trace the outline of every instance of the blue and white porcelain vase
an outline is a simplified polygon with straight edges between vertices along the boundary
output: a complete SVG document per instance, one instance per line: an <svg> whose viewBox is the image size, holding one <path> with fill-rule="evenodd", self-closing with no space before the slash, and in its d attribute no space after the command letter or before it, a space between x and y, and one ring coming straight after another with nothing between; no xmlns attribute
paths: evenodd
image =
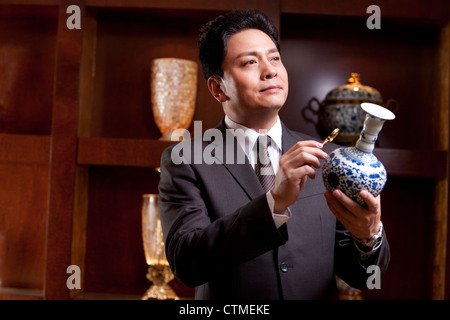
<svg viewBox="0 0 450 320"><path fill-rule="evenodd" d="M322 167L323 180L327 189L332 192L336 189L340 190L355 201L364 206L365 204L359 194L361 190L367 190L375 197L379 195L385 186L387 179L386 171L383 165L372 152L379 133L385 121L395 119L395 115L389 110L379 105L371 103L362 103L361 107L366 113L363 128L357 141L355 147L344 147L338 148L331 152Z"/></svg>

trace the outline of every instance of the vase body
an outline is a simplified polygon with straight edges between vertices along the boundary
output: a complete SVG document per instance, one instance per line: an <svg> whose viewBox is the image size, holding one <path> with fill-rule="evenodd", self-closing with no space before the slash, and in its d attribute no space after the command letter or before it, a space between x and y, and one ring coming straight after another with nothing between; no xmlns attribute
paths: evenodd
<svg viewBox="0 0 450 320"><path fill-rule="evenodd" d="M372 152L380 130L386 120L391 120L395 118L394 114L381 106L369 103L363 103L362 106L366 114L364 125L359 138L355 146L338 148L331 152L322 167L322 173L325 186L328 191L332 192L337 189L341 190L349 197L361 205L366 205L359 195L360 191L365 190L369 192L375 197L379 195L385 186L387 179L387 174L384 166Z"/></svg>
<svg viewBox="0 0 450 320"><path fill-rule="evenodd" d="M330 153L323 166L323 175L326 188L331 192L337 189L341 190L348 196L363 206L365 202L360 198L359 193L362 190L367 190L375 197L380 194L386 184L387 178L386 170L383 165L372 152L365 152L360 150L355 147L343 147L337 149Z"/></svg>
<svg viewBox="0 0 450 320"><path fill-rule="evenodd" d="M162 135L161 140L171 140L172 132L178 129L188 129L192 121L194 113L197 94L197 73L198 65L194 61L176 58L161 58L152 60L151 73L151 96L152 110L155 122Z"/></svg>

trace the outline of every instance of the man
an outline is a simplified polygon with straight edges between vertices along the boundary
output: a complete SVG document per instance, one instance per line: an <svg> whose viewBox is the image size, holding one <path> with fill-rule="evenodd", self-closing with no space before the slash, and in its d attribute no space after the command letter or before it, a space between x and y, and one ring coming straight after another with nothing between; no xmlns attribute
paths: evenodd
<svg viewBox="0 0 450 320"><path fill-rule="evenodd" d="M291 131L282 124L277 114L288 96L288 77L280 56L277 31L264 14L255 10L235 10L203 26L199 42L199 57L203 73L212 96L220 103L226 116L217 128L224 139L196 139L183 142L164 151L161 161L161 173L159 189L162 226L165 238L167 258L176 277L186 285L196 287L195 299L333 299L337 297L335 273L353 287L364 288L368 277L366 270L370 265L378 265L383 273L389 261L389 246L382 227L380 197L375 198L366 191L360 192L367 205L362 207L337 190L331 194L325 190L321 176L321 162L334 147L329 144L323 148L320 142L306 135ZM192 161L194 153L209 156L217 161ZM239 161L243 152L245 161Z"/></svg>

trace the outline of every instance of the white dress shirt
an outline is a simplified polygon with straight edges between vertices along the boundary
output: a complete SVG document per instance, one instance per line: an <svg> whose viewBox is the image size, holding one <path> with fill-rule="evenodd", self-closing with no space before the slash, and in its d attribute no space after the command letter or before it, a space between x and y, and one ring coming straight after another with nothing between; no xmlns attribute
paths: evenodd
<svg viewBox="0 0 450 320"><path fill-rule="evenodd" d="M225 123L228 129L233 129L233 132L239 144L244 151L254 170L257 158L256 144L257 138L261 135L268 135L272 141L268 149L269 156L275 175L279 168L279 162L282 152L281 148L282 144L282 128L280 119L278 117L276 122L269 131L264 129L259 131L259 132L235 122L225 115ZM281 214L274 213L274 200L270 191L266 193L267 201L277 228L286 222L291 216L289 208Z"/></svg>

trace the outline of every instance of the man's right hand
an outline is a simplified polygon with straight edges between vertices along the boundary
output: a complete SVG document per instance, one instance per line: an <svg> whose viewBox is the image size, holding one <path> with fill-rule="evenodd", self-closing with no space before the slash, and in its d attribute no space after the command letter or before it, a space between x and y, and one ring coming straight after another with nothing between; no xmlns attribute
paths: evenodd
<svg viewBox="0 0 450 320"><path fill-rule="evenodd" d="M325 159L329 156L322 150L322 144L316 141L310 140L298 142L292 147L280 158L279 167L271 193L274 199L275 204L274 209L274 213L279 214L284 211L297 200L299 193L305 184L308 177L314 180L316 173L314 168L320 168L320 159Z"/></svg>

